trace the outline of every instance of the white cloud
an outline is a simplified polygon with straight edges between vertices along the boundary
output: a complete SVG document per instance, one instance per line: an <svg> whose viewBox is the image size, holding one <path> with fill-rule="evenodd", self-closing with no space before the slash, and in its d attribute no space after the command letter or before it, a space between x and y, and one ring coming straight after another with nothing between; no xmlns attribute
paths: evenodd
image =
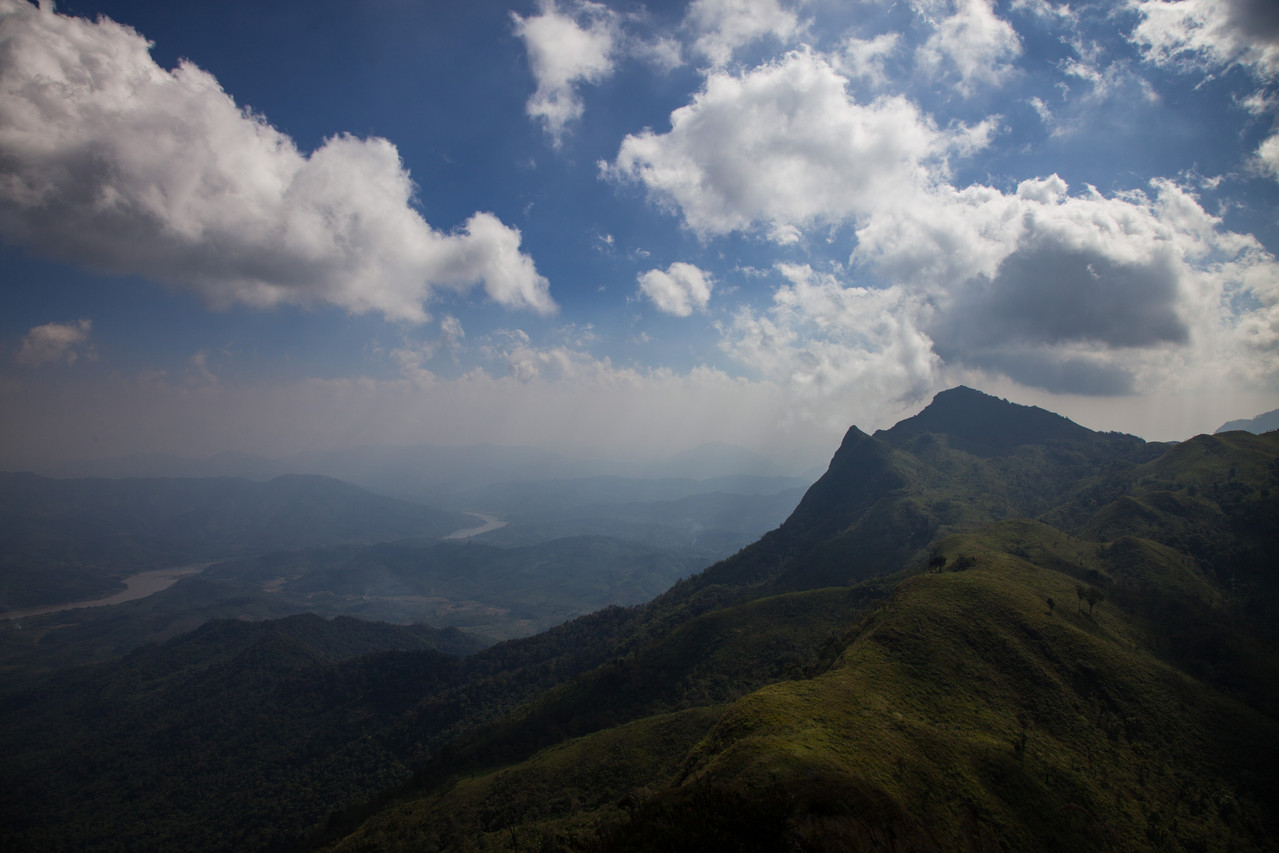
<svg viewBox="0 0 1279 853"><path fill-rule="evenodd" d="M460 346L462 341L465 337L465 332L459 319L451 315L447 315L441 318L440 325L442 340L445 346L451 349L454 349Z"/></svg>
<svg viewBox="0 0 1279 853"><path fill-rule="evenodd" d="M220 378L214 373L209 364L209 351L204 348L192 354L188 361L187 377L190 382L200 384L216 384Z"/></svg>
<svg viewBox="0 0 1279 853"><path fill-rule="evenodd" d="M723 66L730 62L736 50L767 37L773 37L783 44L788 44L803 31L803 26L794 12L785 8L776 0L693 0L686 13L684 25L696 34L693 47L696 52L708 58L715 67Z"/></svg>
<svg viewBox="0 0 1279 853"><path fill-rule="evenodd" d="M694 265L682 262L674 262L664 271L653 269L640 274L638 278L641 292L650 299L660 311L680 317L688 317L695 311L704 311L708 305L714 281L709 274Z"/></svg>
<svg viewBox="0 0 1279 853"><path fill-rule="evenodd" d="M851 37L845 40L838 58L839 70L849 78L863 81L874 87L883 87L889 82L886 67L887 61L901 49L901 35L897 33L884 33L869 39Z"/></svg>
<svg viewBox="0 0 1279 853"><path fill-rule="evenodd" d="M785 242L794 242L794 228L845 221L880 205L883 199L933 183L947 173L949 155L968 152L985 144L991 125L940 130L905 97L884 97L863 106L849 98L845 81L827 60L804 49L740 75L712 71L691 103L671 113L671 131L660 135L650 130L624 138L614 163L600 165L605 176L641 182L656 201L680 213L688 227L704 236L764 226Z"/></svg>
<svg viewBox="0 0 1279 853"><path fill-rule="evenodd" d="M778 269L790 282L776 289L771 307L759 314L748 308L741 309L725 332L721 345L726 352L767 379L794 388L798 394L821 399L854 393L868 405L881 408L896 400L919 398L938 383L941 364L920 324L928 309L900 287L873 289L850 285L833 274L816 273L808 265L780 265Z"/></svg>
<svg viewBox="0 0 1279 853"><path fill-rule="evenodd" d="M210 74L186 62L167 72L151 61L148 43L137 32L104 18L91 22L38 9L21 0L0 0L0 27L6 43L0 58L0 236L48 255L112 273L137 273L166 284L194 291L216 307L242 303L256 306L332 304L356 313L375 311L396 319L422 321L436 289L466 290L480 283L499 304L547 313L555 310L546 281L519 250L520 234L488 213L475 213L457 233L445 234L431 228L411 206L415 188L393 145L384 139L334 136L308 156L265 120L237 106Z"/></svg>
<svg viewBox="0 0 1279 853"><path fill-rule="evenodd" d="M1270 0L1132 0L1130 5L1142 16L1132 35L1133 41L1142 48L1149 60L1161 65L1208 69L1241 65L1262 79L1279 77L1279 6Z"/></svg>
<svg viewBox="0 0 1279 853"><path fill-rule="evenodd" d="M1011 25L996 15L990 0L914 0L913 5L934 24L935 29L925 43L918 48L916 58L921 71L938 79L946 79L950 75L957 76L956 87L962 94L971 94L978 85L998 85L1013 71L1012 61L1021 53L1020 39Z"/></svg>
<svg viewBox="0 0 1279 853"><path fill-rule="evenodd" d="M570 124L582 116L584 108L578 88L583 83L599 83L613 72L615 44L617 37L615 15L602 4L571 0L567 11L562 13L554 0L540 0L538 15L525 18L512 13L517 35L524 40L529 62L538 87L525 106L529 116L541 121L557 146ZM669 48L662 48L657 54L670 62Z"/></svg>
<svg viewBox="0 0 1279 853"><path fill-rule="evenodd" d="M1276 132L1263 141L1256 152L1256 161L1261 171L1279 181L1279 132Z"/></svg>
<svg viewBox="0 0 1279 853"><path fill-rule="evenodd" d="M64 363L68 366L75 364L82 356L90 360L96 360L96 355L89 341L92 324L89 319L81 319L73 323L50 323L34 327L23 338L15 358L18 363L31 367L54 363Z"/></svg>

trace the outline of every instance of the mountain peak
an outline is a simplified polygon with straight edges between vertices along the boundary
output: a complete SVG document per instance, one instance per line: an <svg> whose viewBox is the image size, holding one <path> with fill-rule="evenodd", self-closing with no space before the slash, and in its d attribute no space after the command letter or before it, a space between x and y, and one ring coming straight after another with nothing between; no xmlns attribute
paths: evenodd
<svg viewBox="0 0 1279 853"><path fill-rule="evenodd" d="M918 414L900 422L890 429L878 431L875 435L897 446L921 433L938 433L948 435L953 447L980 456L999 456L1026 444L1040 444L1048 440L1086 440L1096 434L1064 417L1036 407L1017 404L964 386L958 386L937 394L929 405Z"/></svg>

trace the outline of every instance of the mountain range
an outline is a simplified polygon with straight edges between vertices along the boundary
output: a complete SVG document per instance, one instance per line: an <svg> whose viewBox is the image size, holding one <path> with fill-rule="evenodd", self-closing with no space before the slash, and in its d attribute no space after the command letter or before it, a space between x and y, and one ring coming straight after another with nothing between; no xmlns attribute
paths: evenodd
<svg viewBox="0 0 1279 853"><path fill-rule="evenodd" d="M330 451L304 451L279 459L229 451L200 459L160 453L145 453L101 459L87 459L43 466L37 473L56 478L196 478L229 477L263 481L287 474L321 475L343 480L380 494L437 505L451 506L468 501L471 492L504 483L579 480L600 477L649 480L666 478L699 481L723 477L798 477L810 483L821 471L810 474L811 462L779 461L741 447L722 442L711 442L661 458L613 459L578 457L532 447L484 444L452 447L428 445L394 446L366 446Z"/></svg>
<svg viewBox="0 0 1279 853"><path fill-rule="evenodd" d="M640 605L605 608L540 633L475 650L462 635L306 616L248 624L221 621L91 666L61 669L9 657L0 702L2 844L15 849L366 850L1269 850L1279 834L1279 545L1279 436L1229 432L1169 445L1089 430L1052 413L956 387L939 395L918 415L872 435L850 428L825 471L776 530Z"/></svg>

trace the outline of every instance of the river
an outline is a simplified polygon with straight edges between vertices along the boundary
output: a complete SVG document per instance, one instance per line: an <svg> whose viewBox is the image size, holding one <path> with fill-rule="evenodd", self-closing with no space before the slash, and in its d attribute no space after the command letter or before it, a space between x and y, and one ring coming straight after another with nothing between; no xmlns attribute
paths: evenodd
<svg viewBox="0 0 1279 853"><path fill-rule="evenodd" d="M168 588L184 577L196 574L217 561L200 563L141 572L125 578L126 589L108 597L9 611L0 614L0 621L21 619L74 609L108 606L144 598ZM492 516L473 512L469 514L481 520L484 524L455 531L444 538L453 540L468 538L503 527L507 523Z"/></svg>
<svg viewBox="0 0 1279 853"><path fill-rule="evenodd" d="M471 515L482 520L484 524L474 527L461 529L442 538L451 540L468 538L506 526L506 522L500 520L492 516L473 512L467 512Z"/></svg>
<svg viewBox="0 0 1279 853"><path fill-rule="evenodd" d="M197 574L215 562L206 562L140 572L125 578L126 589L107 597L10 611L0 613L0 621L19 619L74 609L113 605L143 598L168 588L184 577Z"/></svg>

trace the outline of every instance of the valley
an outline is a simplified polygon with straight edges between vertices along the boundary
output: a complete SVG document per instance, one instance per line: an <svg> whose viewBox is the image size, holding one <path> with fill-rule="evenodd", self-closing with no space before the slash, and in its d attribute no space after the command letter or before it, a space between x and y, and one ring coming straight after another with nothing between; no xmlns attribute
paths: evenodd
<svg viewBox="0 0 1279 853"><path fill-rule="evenodd" d="M170 568L149 570L122 578L126 590L109 596L21 610L11 610L0 614L0 620L20 620L37 616L85 608L110 606L147 597L168 588L183 578L197 574L214 563L208 562Z"/></svg>

